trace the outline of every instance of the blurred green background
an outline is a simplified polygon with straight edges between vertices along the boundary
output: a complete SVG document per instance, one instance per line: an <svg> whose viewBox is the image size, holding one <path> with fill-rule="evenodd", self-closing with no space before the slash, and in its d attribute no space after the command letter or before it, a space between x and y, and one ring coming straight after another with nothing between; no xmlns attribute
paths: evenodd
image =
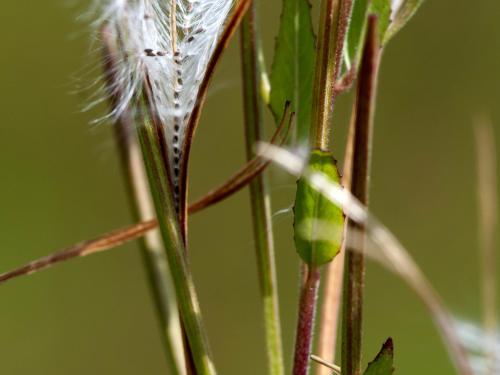
<svg viewBox="0 0 500 375"><path fill-rule="evenodd" d="M475 115L484 113L500 124L498 101L500 97L500 3L495 0L428 0L410 24L387 48L382 64L376 121L371 202L372 210L410 250L457 317L478 322L481 316L477 247L475 174L472 124ZM62 0L3 2L0 14L0 122L0 270L4 271L54 250L132 222L109 125L90 126L88 122L104 113L104 107L82 113L90 92L81 89L99 74L98 45L89 46L87 24L76 19L83 4L73 8ZM41 374L166 374L157 327L136 243L107 253L75 261L0 287L0 373L8 375ZM262 374L265 370L263 335L247 190L215 207L192 218L190 232L191 258L217 366L222 374ZM367 269L365 360L371 359L387 335L395 338L397 374L450 374L454 373L430 319L418 299L401 281L371 262ZM244 161L238 49L234 42L219 67L194 145L191 173L191 197L199 196L237 169ZM297 260L291 239L291 214L275 216L280 293L287 362L291 360L297 300ZM273 212L291 206L295 181L273 168ZM278 23L280 1L261 1L267 54L269 58ZM345 95L339 100L333 140L334 154L341 160L350 98Z"/></svg>

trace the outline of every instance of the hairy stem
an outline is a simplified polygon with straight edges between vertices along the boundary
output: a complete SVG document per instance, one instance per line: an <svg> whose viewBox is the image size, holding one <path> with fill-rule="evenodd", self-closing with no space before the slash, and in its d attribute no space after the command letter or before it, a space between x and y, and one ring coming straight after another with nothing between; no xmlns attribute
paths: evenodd
<svg viewBox="0 0 500 375"><path fill-rule="evenodd" d="M376 32L376 17L370 16L368 23L368 28L358 80L355 109L353 155L351 175L351 192L361 203L368 205L371 148L372 144L373 121L378 71L381 52ZM343 320L342 371L343 375L359 375L361 371L362 324L362 315L365 265L363 250L353 251L348 246L345 258L345 279ZM347 232L351 228L361 232L365 231L363 226L349 222Z"/></svg>
<svg viewBox="0 0 500 375"><path fill-rule="evenodd" d="M320 271L317 267L311 266L304 266L304 282L301 288L299 307L299 316L296 334L295 349L293 369L293 375L307 375L309 370L309 366L314 330L314 324L317 302L317 297L320 279Z"/></svg>
<svg viewBox="0 0 500 375"><path fill-rule="evenodd" d="M271 212L269 191L267 181L264 175L260 174L250 184L250 195L257 262L264 317L266 344L270 375L284 375L284 366L282 348L278 293L275 262ZM260 41L256 21L256 6L254 1L242 22L241 29L241 51L245 116L246 151L248 161L255 157L253 148L256 142L261 140L262 124L262 110L263 104L259 92L261 85L261 72L258 54Z"/></svg>
<svg viewBox="0 0 500 375"><path fill-rule="evenodd" d="M320 24L319 28L316 61L315 79L313 91L313 107L311 133L311 137L312 147L324 150L328 149L330 128L332 123L333 112L333 108L337 91L336 88L337 79L339 76L342 64L342 55L345 37L349 21L352 5L352 0L322 0L320 11Z"/></svg>
<svg viewBox="0 0 500 375"><path fill-rule="evenodd" d="M315 80L313 90L313 103L310 133L311 147L322 150L327 150L329 143L329 135L332 122L334 102L337 91L337 79L340 74L344 41L349 21L352 5L352 0L322 0L320 7L320 21L316 54ZM294 363L294 375L307 374L309 369L309 359L311 352L312 340L317 299L316 297L320 279L320 273L318 269L312 269L303 264L303 270L307 275L301 290L301 298L299 314L299 327L297 333ZM313 274L318 279L312 284L308 285ZM314 284L315 291L307 291ZM315 306L309 306L310 302Z"/></svg>

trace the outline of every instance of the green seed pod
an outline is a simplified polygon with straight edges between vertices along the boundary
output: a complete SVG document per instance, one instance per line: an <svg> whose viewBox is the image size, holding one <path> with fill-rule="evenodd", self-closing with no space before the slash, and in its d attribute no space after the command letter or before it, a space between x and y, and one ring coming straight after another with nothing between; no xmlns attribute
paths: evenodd
<svg viewBox="0 0 500 375"><path fill-rule="evenodd" d="M343 212L309 184L306 178L300 178L297 184L297 190L294 211L294 236L296 249L300 257L309 265L319 266L331 261L339 252L343 236L344 218ZM311 170L323 173L339 184L340 179L335 160L330 152L318 150L312 150L308 166Z"/></svg>

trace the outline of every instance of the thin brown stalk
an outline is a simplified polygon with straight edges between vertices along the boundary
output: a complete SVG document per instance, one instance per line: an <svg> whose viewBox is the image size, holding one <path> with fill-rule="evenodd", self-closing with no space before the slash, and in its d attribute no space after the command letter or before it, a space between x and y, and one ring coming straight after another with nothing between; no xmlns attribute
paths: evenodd
<svg viewBox="0 0 500 375"><path fill-rule="evenodd" d="M108 250L109 248L118 246L126 243L134 239L139 238L149 231L157 227L157 220L151 220L146 222L130 226L107 234L97 238L79 243L63 250L42 258L9 272L0 275L0 284L20 276L28 275L40 270L54 265L61 262L77 257L81 257L103 251Z"/></svg>
<svg viewBox="0 0 500 375"><path fill-rule="evenodd" d="M493 343L497 327L496 290L496 265L495 242L497 222L497 184L496 167L497 169L495 138L492 124L488 119L482 118L477 120L474 130L476 149L477 191L479 227L479 241L481 245L482 289L484 327L488 337L491 348L487 348L487 369L489 375L493 375L495 371L495 351Z"/></svg>
<svg viewBox="0 0 500 375"><path fill-rule="evenodd" d="M351 193L363 204L368 205L369 189L370 161L372 143L373 119L375 108L375 101L378 70L381 52L376 31L377 20L375 16L370 16L368 22L367 38L364 49L359 75L355 108L353 155L351 175ZM354 252L348 245L345 257L345 269L342 348L342 370L344 375L361 375L361 368L363 292L364 288L364 256L363 251ZM349 220L347 232L352 227L362 232L364 227Z"/></svg>
<svg viewBox="0 0 500 375"><path fill-rule="evenodd" d="M158 227L158 223L156 219L151 219L135 224L134 224L100 236L94 239L77 244L13 270L0 275L0 284L1 284L14 278L33 273L52 266L67 260L108 250L139 238ZM256 176L263 172L270 162L258 154L246 164L222 185L208 193L191 204L188 211L191 214L199 212L229 197L244 187ZM285 130L286 119L289 113L289 107L286 108L281 125L276 130L271 140L271 144L276 144L278 136ZM280 140L279 145L283 145L288 135L293 118L293 113L288 121L288 125Z"/></svg>
<svg viewBox="0 0 500 375"><path fill-rule="evenodd" d="M304 266L304 281L301 287L299 306L299 315L296 333L294 358L293 369L293 375L307 375L309 370L309 364L312 346L315 314L316 314L317 296L320 279L320 272L319 268L312 266Z"/></svg>

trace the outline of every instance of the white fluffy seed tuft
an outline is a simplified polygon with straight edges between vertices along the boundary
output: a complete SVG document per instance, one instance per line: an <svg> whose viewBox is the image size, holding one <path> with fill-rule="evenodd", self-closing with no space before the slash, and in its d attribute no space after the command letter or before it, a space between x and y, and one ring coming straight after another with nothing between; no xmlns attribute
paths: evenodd
<svg viewBox="0 0 500 375"><path fill-rule="evenodd" d="M112 95L118 98L110 116L119 117L126 110L134 111L146 83L151 88L152 108L165 129L173 182L177 186L183 142L187 125L195 104L200 85L206 72L207 66L233 4L233 0L96 0L99 10L99 17L95 23L96 27L106 26L111 40L118 50L118 61L115 62L114 85L111 89Z"/></svg>

